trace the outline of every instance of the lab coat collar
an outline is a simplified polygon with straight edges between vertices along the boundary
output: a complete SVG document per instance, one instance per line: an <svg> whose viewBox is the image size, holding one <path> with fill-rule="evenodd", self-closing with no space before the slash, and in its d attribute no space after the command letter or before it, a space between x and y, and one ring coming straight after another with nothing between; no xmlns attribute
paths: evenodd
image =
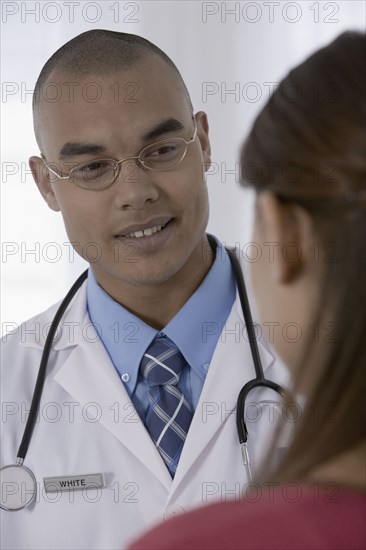
<svg viewBox="0 0 366 550"><path fill-rule="evenodd" d="M67 308L62 320L57 329L52 350L57 351L76 346L83 340L90 340L95 337L95 331L93 336L91 336L91 323L86 311L86 283L84 282ZM44 312L24 322L18 329L21 335L19 344L22 346L39 349L43 349L52 322L59 306L61 301Z"/></svg>

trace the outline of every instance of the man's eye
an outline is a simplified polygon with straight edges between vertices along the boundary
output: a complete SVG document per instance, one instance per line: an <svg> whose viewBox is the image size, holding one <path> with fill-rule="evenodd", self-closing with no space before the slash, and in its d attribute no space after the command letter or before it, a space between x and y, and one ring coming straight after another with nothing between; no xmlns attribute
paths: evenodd
<svg viewBox="0 0 366 550"><path fill-rule="evenodd" d="M111 167L110 163L103 161L95 161L75 168L75 175L85 175L85 176L89 175L100 174L99 175L110 169Z"/></svg>
<svg viewBox="0 0 366 550"><path fill-rule="evenodd" d="M158 147L146 152L146 156L150 158L163 158L168 157L175 154L177 150L177 144L173 143L169 143Z"/></svg>
<svg viewBox="0 0 366 550"><path fill-rule="evenodd" d="M75 170L75 172L80 174L81 173L87 174L88 173L99 172L106 168L108 168L108 163L104 162L100 162L99 161L95 162L92 162L88 164L83 164L82 166L78 166Z"/></svg>

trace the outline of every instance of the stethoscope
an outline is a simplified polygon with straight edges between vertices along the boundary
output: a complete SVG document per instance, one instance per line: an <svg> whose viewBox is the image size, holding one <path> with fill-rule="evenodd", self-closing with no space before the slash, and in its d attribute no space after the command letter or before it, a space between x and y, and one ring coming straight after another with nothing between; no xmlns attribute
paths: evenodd
<svg viewBox="0 0 366 550"><path fill-rule="evenodd" d="M253 481L251 466L247 443L248 439L248 433L245 420L245 406L247 397L250 391L258 387L265 387L278 393L284 398L286 394L285 389L278 384L265 378L258 348L256 335L252 318L250 306L245 284L242 270L239 262L233 249L225 248L231 261L245 322L255 370L256 377L245 384L242 388L237 398L236 415L236 420L237 432L241 449L243 464L245 468L249 483Z"/></svg>
<svg viewBox="0 0 366 550"><path fill-rule="evenodd" d="M0 508L10 511L17 511L29 505L34 499L36 495L37 483L33 472L23 464L26 456L36 421L46 375L47 365L55 334L68 306L88 275L88 269L77 279L63 300L56 313L50 327L45 343L37 377L35 388L26 425L16 459L16 463L4 467L0 470L1 482L1 495ZM242 308L255 369L256 377L245 384L238 395L236 411L236 418L237 430L241 451L243 464L245 468L248 480L252 482L251 464L247 446L248 436L245 419L245 405L248 393L257 387L265 387L275 391L284 397L286 391L278 384L265 378L259 354L258 347L247 294L242 271L234 250L226 248L231 262ZM209 240L212 245L212 238L209 234Z"/></svg>

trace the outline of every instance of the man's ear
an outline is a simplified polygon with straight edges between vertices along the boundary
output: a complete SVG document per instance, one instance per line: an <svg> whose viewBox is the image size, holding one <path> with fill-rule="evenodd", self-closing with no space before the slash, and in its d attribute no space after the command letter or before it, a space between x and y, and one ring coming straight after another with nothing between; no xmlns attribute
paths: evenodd
<svg viewBox="0 0 366 550"><path fill-rule="evenodd" d="M257 222L260 226L261 235L263 236L263 242L267 242L267 246L272 242L275 252L270 267L277 281L283 284L289 284L295 281L307 264L310 257L311 245L313 241L313 223L310 214L300 206L294 203L283 203L272 193L265 191L259 193L257 197Z"/></svg>
<svg viewBox="0 0 366 550"><path fill-rule="evenodd" d="M197 124L197 135L201 145L204 163L205 167L205 173L210 168L211 164L211 148L209 138L209 127L207 115L204 111L199 111L195 116Z"/></svg>
<svg viewBox="0 0 366 550"><path fill-rule="evenodd" d="M40 192L50 209L57 211L61 211L52 188L49 172L41 157L33 156L29 158L29 165L34 179Z"/></svg>

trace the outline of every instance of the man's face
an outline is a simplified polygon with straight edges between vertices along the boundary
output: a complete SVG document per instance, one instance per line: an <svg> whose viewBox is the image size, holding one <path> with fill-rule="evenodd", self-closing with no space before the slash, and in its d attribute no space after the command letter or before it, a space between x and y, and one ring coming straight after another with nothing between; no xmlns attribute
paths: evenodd
<svg viewBox="0 0 366 550"><path fill-rule="evenodd" d="M209 211L207 190L204 175L209 163L208 125L205 113L197 113L197 139L188 145L186 156L179 165L164 172L157 172L142 168L132 160L122 163L119 176L109 188L99 191L82 189L69 180L60 180L41 167L40 160L33 156L30 162L39 187L50 208L61 211L69 238L79 254L92 264L94 272L100 284L120 283L150 285L159 284L198 267L196 262L201 262ZM188 141L193 137L194 124L187 100L171 68L155 55L143 59L130 69L102 76L94 75L80 81L73 89L73 97L67 93L72 87L64 83L76 82L77 78L54 72L48 81L57 82L63 93L58 102L42 101L39 116L39 139L42 152L48 163L63 175L69 175L70 166L102 158L119 160L131 156L138 156L142 148L159 140L181 137ZM147 228L147 236L138 236Z"/></svg>

